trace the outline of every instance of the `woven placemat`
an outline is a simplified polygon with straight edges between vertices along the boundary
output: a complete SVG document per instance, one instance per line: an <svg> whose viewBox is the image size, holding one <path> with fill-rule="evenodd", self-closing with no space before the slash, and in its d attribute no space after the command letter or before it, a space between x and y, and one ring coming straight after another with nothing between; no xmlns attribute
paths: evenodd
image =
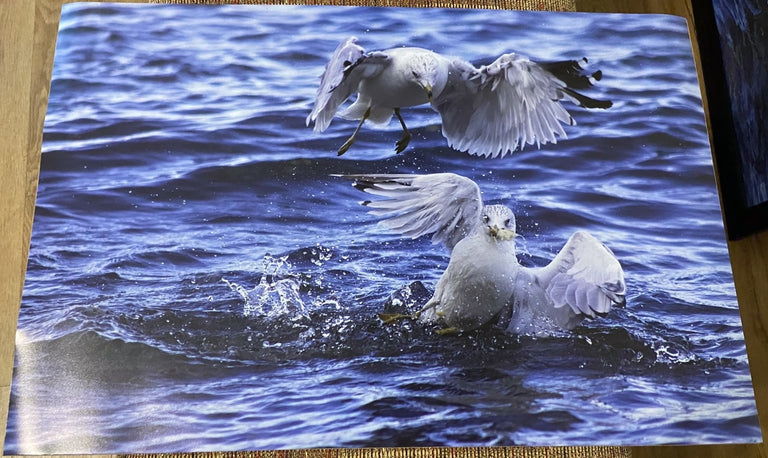
<svg viewBox="0 0 768 458"><path fill-rule="evenodd" d="M627 447L603 446L547 447L516 447L433 447L387 448L338 449L319 449L241 452L212 452L142 455L135 454L122 456L125 458L628 458L632 456L631 449Z"/></svg>
<svg viewBox="0 0 768 458"><path fill-rule="evenodd" d="M323 449L235 452L211 452L143 455L123 455L127 458L482 458L626 458L632 456L631 449L627 447L601 446L537 447L511 446L509 447L455 447L370 448L352 449ZM295 5L368 6L410 7L467 8L552 11L575 11L575 0L383 0L193 0L149 0L153 3L227 5L240 4L263 5Z"/></svg>
<svg viewBox="0 0 768 458"><path fill-rule="evenodd" d="M297 4L308 5L358 6L422 7L499 9L553 11L575 11L575 0L467 0L463 1L459 0L303 0L188 0L154 0L150 3L198 4L221 5L230 4L275 5L293 5Z"/></svg>

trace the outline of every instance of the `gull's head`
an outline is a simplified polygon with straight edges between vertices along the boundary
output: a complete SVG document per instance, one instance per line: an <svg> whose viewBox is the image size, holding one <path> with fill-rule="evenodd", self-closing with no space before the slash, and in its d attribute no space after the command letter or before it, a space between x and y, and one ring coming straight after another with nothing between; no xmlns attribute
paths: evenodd
<svg viewBox="0 0 768 458"><path fill-rule="evenodd" d="M424 51L424 54L416 55L409 63L411 78L415 83L423 89L429 103L433 103L433 98L438 95L443 89L447 81L447 70L441 63L440 59L432 53Z"/></svg>
<svg viewBox="0 0 768 458"><path fill-rule="evenodd" d="M411 73L412 79L425 93L427 99L430 104L433 102L433 93L434 89L433 84L434 79L429 74L416 70L412 70Z"/></svg>
<svg viewBox="0 0 768 458"><path fill-rule="evenodd" d="M484 230L493 238L498 241L506 241L513 240L516 235L516 223L514 214L508 207L501 205L488 205L483 208L482 220L484 225Z"/></svg>

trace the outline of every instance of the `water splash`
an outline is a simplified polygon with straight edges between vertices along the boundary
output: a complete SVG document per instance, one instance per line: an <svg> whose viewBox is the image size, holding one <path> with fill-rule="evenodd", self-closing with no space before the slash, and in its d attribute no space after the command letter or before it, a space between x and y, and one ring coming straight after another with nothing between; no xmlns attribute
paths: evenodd
<svg viewBox="0 0 768 458"><path fill-rule="evenodd" d="M652 342L650 345L651 349L655 352L657 362L665 363L670 365L685 364L697 361L699 358L696 354L681 346L672 343Z"/></svg>
<svg viewBox="0 0 768 458"><path fill-rule="evenodd" d="M524 235L517 233L515 237L515 241L516 253L521 256L523 256L527 258L531 258L533 256L528 246L528 241Z"/></svg>
<svg viewBox="0 0 768 458"><path fill-rule="evenodd" d="M260 316L269 318L280 317L287 317L293 319L299 319L306 318L307 307L301 297L300 290L300 280L295 276L291 274L291 265L288 261L288 256L276 257L267 254L262 261L263 267L263 273L259 282L254 288L249 290L242 286L223 278L222 280L229 286L231 290L239 294L244 300L243 315L247 317Z"/></svg>
<svg viewBox="0 0 768 458"><path fill-rule="evenodd" d="M330 260L333 256L333 250L329 248L322 246L318 243L315 247L311 248L310 251L311 256L310 261L317 266L322 266L325 262Z"/></svg>

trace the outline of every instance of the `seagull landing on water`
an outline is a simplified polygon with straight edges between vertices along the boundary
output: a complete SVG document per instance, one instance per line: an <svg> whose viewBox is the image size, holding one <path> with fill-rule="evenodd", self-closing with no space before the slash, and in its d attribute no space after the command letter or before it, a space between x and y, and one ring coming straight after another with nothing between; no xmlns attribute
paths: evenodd
<svg viewBox="0 0 768 458"><path fill-rule="evenodd" d="M532 335L550 334L560 329L573 330L583 319L606 315L614 305L624 306L625 302L625 282L622 268L612 251L584 230L575 232L551 262L545 267L525 268L518 263L515 251L516 224L513 212L504 205L484 205L478 185L468 178L450 173L424 175L343 175L354 180L354 186L361 191L386 198L364 202L373 214L383 218L381 223L390 229L413 238L431 234L433 243L443 243L451 252L449 264L437 284L433 296L421 310L412 315L379 315L387 323L403 318L411 318L427 323L438 323L444 326L440 333L468 331L493 322L510 333Z"/></svg>
<svg viewBox="0 0 768 458"><path fill-rule="evenodd" d="M337 152L340 156L350 148L364 122L368 120L376 124L387 124L394 113L402 126L403 136L396 143L396 153L402 152L408 145L411 135L400 112L401 108L429 103L441 116L443 133L451 147L475 155L490 157L502 157L525 145L555 143L558 137L567 137L561 124L572 125L576 123L559 101L566 98L585 108L609 108L613 102L594 99L578 93L575 89L587 89L603 76L601 71L585 74L581 65L587 60L544 63L538 63L513 53L502 55L489 65L476 68L464 60L446 57L423 48L405 47L367 53L352 36L338 46L327 65L321 79L313 109L306 120L308 126L313 122L315 132L326 131L341 105L353 94L357 92L357 101L338 114L345 119L360 120L357 128Z"/></svg>

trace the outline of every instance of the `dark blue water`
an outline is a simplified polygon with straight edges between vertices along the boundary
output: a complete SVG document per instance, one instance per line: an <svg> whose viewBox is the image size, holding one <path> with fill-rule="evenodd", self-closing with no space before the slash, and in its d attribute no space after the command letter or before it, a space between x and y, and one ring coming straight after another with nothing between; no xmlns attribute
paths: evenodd
<svg viewBox="0 0 768 458"><path fill-rule="evenodd" d="M31 250L19 324L6 453L145 452L416 445L607 444L705 443L761 440L696 77L685 22L675 17L311 7L200 7L73 4L64 9L56 55ZM628 307L553 337L510 336L493 329L443 337L415 323L382 326L375 316L394 300L414 307L426 300L448 261L446 253L427 239L408 240L382 230L358 203L364 196L331 173L395 172L426 173L457 172L479 182L487 202L509 204L518 214L520 261L527 266L548 263L575 229L587 229L612 248L626 269ZM589 57L593 69L602 68L605 78L588 94L615 101L608 111L571 110L578 125L567 128L568 140L492 161L449 150L439 131L439 117L427 107L403 110L415 137L404 154L391 154L401 130L396 120L385 129L364 128L352 149L340 158L334 154L356 123L337 119L326 133L316 134L304 126L326 58L348 34L370 49L409 44L485 63L512 49L541 60Z"/></svg>

